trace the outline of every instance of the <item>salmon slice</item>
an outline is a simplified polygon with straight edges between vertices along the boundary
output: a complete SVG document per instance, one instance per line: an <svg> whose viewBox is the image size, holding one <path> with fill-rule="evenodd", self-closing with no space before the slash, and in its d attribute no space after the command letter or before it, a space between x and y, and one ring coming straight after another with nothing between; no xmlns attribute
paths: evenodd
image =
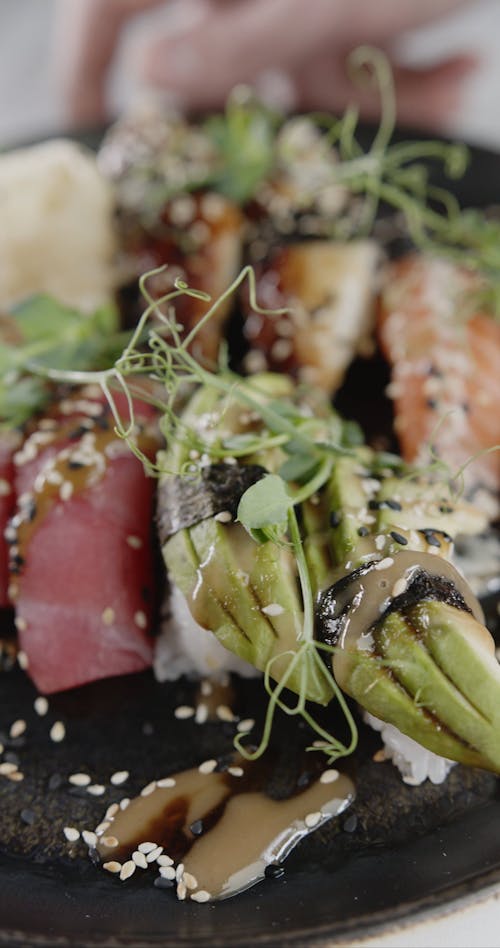
<svg viewBox="0 0 500 948"><path fill-rule="evenodd" d="M20 433L7 431L0 434L0 607L5 608L10 604L9 591L8 546L4 536L9 520L15 510L15 495L14 476L15 470L13 458L21 440Z"/></svg>
<svg viewBox="0 0 500 948"><path fill-rule="evenodd" d="M391 381L389 392L394 402L396 431L403 456L409 461L428 463L430 444L454 474L472 457L500 443L500 324L484 312L471 312L474 290L478 289L478 278L450 262L416 254L411 254L388 266L384 276L378 326L381 347L391 366ZM476 458L464 469L466 487L497 492L500 486L500 450Z"/></svg>
<svg viewBox="0 0 500 948"><path fill-rule="evenodd" d="M146 476L142 464L115 434L110 413L101 396L87 392L59 404L52 416L41 420L16 456L18 509L6 534L11 544L10 587L14 597L20 646L27 655L29 675L41 692L50 693L75 687L97 679L139 671L152 665L152 628L155 599L155 569L152 536L154 481ZM137 445L152 458L158 443L149 408L136 405Z"/></svg>

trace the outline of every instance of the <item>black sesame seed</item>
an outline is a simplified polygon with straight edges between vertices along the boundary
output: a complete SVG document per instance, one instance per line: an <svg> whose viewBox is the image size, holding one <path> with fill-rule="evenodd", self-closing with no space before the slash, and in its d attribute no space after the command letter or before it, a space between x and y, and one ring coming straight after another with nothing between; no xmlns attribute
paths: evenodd
<svg viewBox="0 0 500 948"><path fill-rule="evenodd" d="M337 511L332 511L329 516L329 523L332 528L338 527L341 521L341 514Z"/></svg>
<svg viewBox="0 0 500 948"><path fill-rule="evenodd" d="M110 429L110 425L109 420L107 416L104 414L98 416L95 420L97 425L100 429L105 431Z"/></svg>
<svg viewBox="0 0 500 948"><path fill-rule="evenodd" d="M84 436L89 430L87 426L83 425L80 425L74 429L70 432L68 436L69 440L73 441L74 440L78 440Z"/></svg>
<svg viewBox="0 0 500 948"><path fill-rule="evenodd" d="M303 771L299 776L297 780L297 787L301 789L310 785L311 779L311 774L307 771Z"/></svg>
<svg viewBox="0 0 500 948"><path fill-rule="evenodd" d="M157 876L152 884L157 888L162 889L166 889L173 888L174 884L174 880L167 879L161 876Z"/></svg>
<svg viewBox="0 0 500 948"><path fill-rule="evenodd" d="M4 755L4 761L12 764L19 768L20 760L18 755L13 751L6 751Z"/></svg>
<svg viewBox="0 0 500 948"><path fill-rule="evenodd" d="M78 470L84 467L85 465L81 462L73 460L69 460L67 465L69 469L74 470Z"/></svg>
<svg viewBox="0 0 500 948"><path fill-rule="evenodd" d="M407 538L398 532L396 531L392 531L391 530L390 535L394 541L401 545L405 546L408 542Z"/></svg>
<svg viewBox="0 0 500 948"><path fill-rule="evenodd" d="M36 819L36 815L34 811L28 808L26 808L21 810L20 814L20 818L22 822L29 826L33 825Z"/></svg>
<svg viewBox="0 0 500 948"><path fill-rule="evenodd" d="M283 877L285 873L285 870L283 866L276 864L268 864L265 869L265 877L269 879L278 879Z"/></svg>
<svg viewBox="0 0 500 948"><path fill-rule="evenodd" d="M426 399L426 407L430 409L430 410L434 410L436 409L438 404L436 400L432 399L428 398L430 399Z"/></svg>
<svg viewBox="0 0 500 948"><path fill-rule="evenodd" d="M50 776L48 783L48 790L53 791L59 789L63 782L63 778L59 773L55 773Z"/></svg>
<svg viewBox="0 0 500 948"><path fill-rule="evenodd" d="M369 530L366 526L362 526L358 528L357 532L360 537L364 537L368 535L369 534Z"/></svg>
<svg viewBox="0 0 500 948"><path fill-rule="evenodd" d="M443 504L439 506L439 511L444 514L449 514L453 513L454 508L448 505Z"/></svg>
<svg viewBox="0 0 500 948"><path fill-rule="evenodd" d="M442 544L436 535L436 531L430 528L419 529L419 533L421 533L429 546L440 548Z"/></svg>
<svg viewBox="0 0 500 948"><path fill-rule="evenodd" d="M204 829L203 820L201 819L197 819L191 824L189 828L191 832L194 836L199 836L203 833Z"/></svg>
<svg viewBox="0 0 500 948"><path fill-rule="evenodd" d="M397 511L401 511L402 509L401 504L397 501L392 499L378 500L371 499L368 504L369 509L376 511L381 509L388 508Z"/></svg>
<svg viewBox="0 0 500 948"><path fill-rule="evenodd" d="M348 833L354 832L357 827L358 821L358 817L354 814L349 815L343 824L343 830Z"/></svg>

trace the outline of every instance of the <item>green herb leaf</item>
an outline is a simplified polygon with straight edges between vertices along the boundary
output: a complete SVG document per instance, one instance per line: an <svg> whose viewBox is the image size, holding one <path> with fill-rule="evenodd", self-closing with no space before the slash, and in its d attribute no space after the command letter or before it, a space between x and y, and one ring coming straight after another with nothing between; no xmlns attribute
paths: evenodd
<svg viewBox="0 0 500 948"><path fill-rule="evenodd" d="M301 454L297 453L287 459L279 469L279 474L282 479L286 481L295 481L301 483L311 478L316 471L319 465L318 459L311 455Z"/></svg>
<svg viewBox="0 0 500 948"><path fill-rule="evenodd" d="M280 476L270 474L265 476L245 491L240 500L237 513L237 518L248 531L257 530L269 527L286 525L289 510L293 505L293 501L286 489L285 483Z"/></svg>

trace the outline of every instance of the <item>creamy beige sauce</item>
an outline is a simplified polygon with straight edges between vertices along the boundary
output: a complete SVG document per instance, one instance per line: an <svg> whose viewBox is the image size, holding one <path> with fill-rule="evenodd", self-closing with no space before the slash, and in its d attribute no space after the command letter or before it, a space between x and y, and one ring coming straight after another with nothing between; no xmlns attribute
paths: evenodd
<svg viewBox="0 0 500 948"><path fill-rule="evenodd" d="M103 862L116 861L121 864L133 858L141 843L156 843L177 865L177 893L181 899L202 892L201 901L227 898L253 885L265 877L266 866L282 862L302 838L347 808L354 798L354 786L350 778L335 771L326 772L330 780L320 777L285 800L272 800L262 790L267 767L259 762L252 764L237 757L224 772L209 771L209 764L171 776L174 786L154 786L152 790L132 800L125 810L120 810L103 824L97 850Z"/></svg>
<svg viewBox="0 0 500 948"><path fill-rule="evenodd" d="M359 650L371 650L372 644L370 629L378 621L393 599L409 586L416 573L422 570L432 576L441 577L452 582L479 623L484 624L484 615L480 605L461 575L451 563L439 556L423 552L407 551L403 550L386 559L374 564L363 574L353 578L346 588L340 591L335 603L334 614L338 616L347 608L347 612L343 622L337 651L333 659L333 671L336 680L341 684L344 679L344 674L349 664L348 653ZM399 580L403 580L403 587L398 590ZM376 568L386 563L385 569Z"/></svg>

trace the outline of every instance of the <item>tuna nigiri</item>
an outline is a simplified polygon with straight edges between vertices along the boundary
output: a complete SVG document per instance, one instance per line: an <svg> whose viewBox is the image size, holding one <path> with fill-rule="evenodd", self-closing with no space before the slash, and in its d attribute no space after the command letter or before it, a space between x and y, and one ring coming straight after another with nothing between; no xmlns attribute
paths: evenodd
<svg viewBox="0 0 500 948"><path fill-rule="evenodd" d="M151 530L154 484L128 446L115 435L110 413L100 392L88 389L60 402L50 415L40 420L15 457L18 508L6 535L11 544L11 593L14 599L20 645L27 656L29 674L41 692L51 693L105 677L138 671L152 665L151 625L154 606L154 568ZM137 403L135 412L137 445L145 454L152 456L158 444L150 409Z"/></svg>

